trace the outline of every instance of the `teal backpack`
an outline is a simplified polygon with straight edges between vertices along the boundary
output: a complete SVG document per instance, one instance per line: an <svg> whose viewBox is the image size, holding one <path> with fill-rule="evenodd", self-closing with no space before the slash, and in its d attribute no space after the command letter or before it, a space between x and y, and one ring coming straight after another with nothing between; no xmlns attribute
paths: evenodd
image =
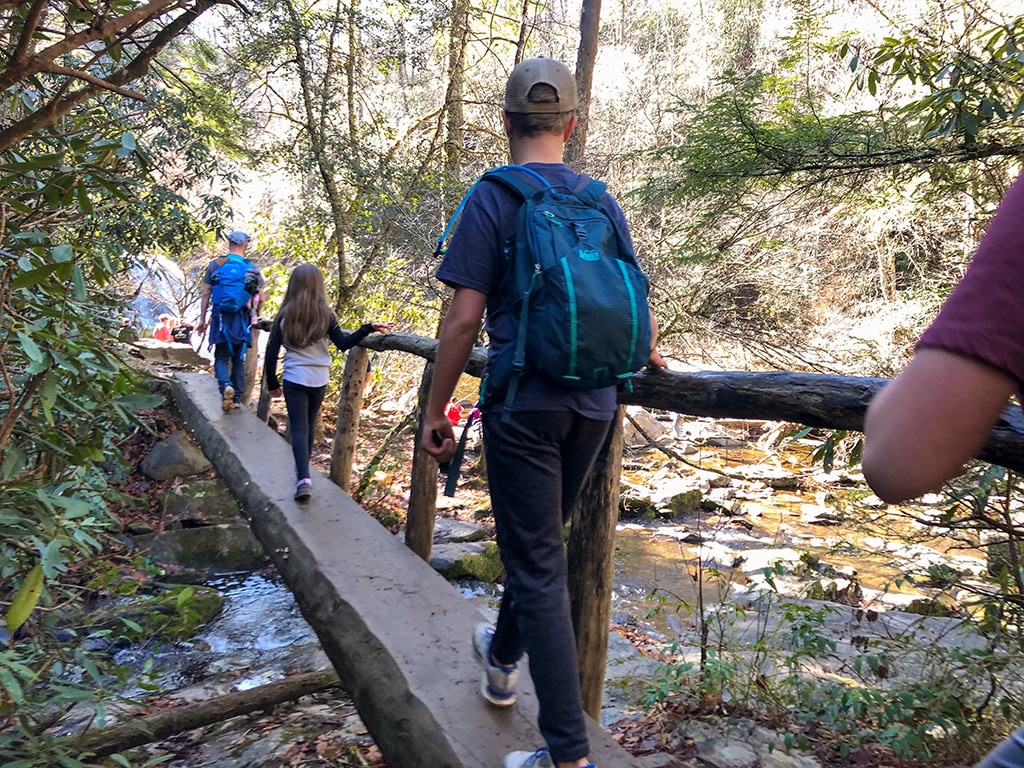
<svg viewBox="0 0 1024 768"><path fill-rule="evenodd" d="M638 268L632 246L603 206L606 184L583 175L575 189L551 185L545 178L528 167L511 165L488 170L476 183L489 180L502 184L522 197L516 235L504 247L510 259L506 307L516 321L516 341L490 360L487 377L481 385L481 401L504 392L504 420L509 420L520 377L526 373L541 373L570 389L595 389L625 383L648 362L651 346L651 326L647 301L648 280ZM457 208L437 246L436 254L444 253L444 245L471 193L472 188Z"/></svg>

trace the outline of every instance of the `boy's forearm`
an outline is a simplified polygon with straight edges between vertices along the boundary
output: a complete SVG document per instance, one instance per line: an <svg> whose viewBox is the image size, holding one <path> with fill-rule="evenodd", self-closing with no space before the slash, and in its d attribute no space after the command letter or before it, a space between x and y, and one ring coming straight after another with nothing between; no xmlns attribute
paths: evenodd
<svg viewBox="0 0 1024 768"><path fill-rule="evenodd" d="M486 296L470 289L458 289L443 323L439 338L434 371L426 413L427 418L444 417L444 410L464 370L479 333Z"/></svg>

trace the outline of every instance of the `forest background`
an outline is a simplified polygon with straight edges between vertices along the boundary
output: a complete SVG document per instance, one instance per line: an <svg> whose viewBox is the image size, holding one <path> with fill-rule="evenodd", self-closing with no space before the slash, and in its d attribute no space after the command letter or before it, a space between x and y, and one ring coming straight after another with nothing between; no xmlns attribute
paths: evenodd
<svg viewBox="0 0 1024 768"><path fill-rule="evenodd" d="M1013 2L762 0L594 3L257 0L249 3L208 0L1 0L0 231L3 258L0 281L0 593L10 633L83 595L112 523L108 490L118 439L133 427L135 412L153 404L110 342L135 288L128 271L139 258L160 254L192 274L221 249L223 232L241 227L256 236L255 254L271 285L268 315L275 310L291 267L303 261L323 266L342 324L353 327L367 318L396 322L398 329L433 336L447 295L434 278L434 244L450 212L480 171L507 161L499 116L504 81L517 60L539 54L575 63L585 97L580 131L567 150L571 165L608 181L630 221L640 260L649 275L665 353L679 363L751 370L783 369L891 377L905 362L915 339L960 275L1024 154L1024 19ZM0 651L0 719L14 725L13 740L40 732L47 698L86 695L58 681L65 664L95 669L82 652L56 648L41 634ZM415 386L423 364L396 354L385 363L394 386ZM194 284L178 298L185 317L196 297Z"/></svg>

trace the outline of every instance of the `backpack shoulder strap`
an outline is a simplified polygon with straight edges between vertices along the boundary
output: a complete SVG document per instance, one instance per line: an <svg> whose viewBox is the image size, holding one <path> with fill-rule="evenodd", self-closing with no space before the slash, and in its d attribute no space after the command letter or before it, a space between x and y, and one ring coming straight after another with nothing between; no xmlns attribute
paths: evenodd
<svg viewBox="0 0 1024 768"><path fill-rule="evenodd" d="M580 174L579 181L573 191L576 196L583 201L588 204L595 207L599 207L607 188L606 182L594 179L586 174Z"/></svg>
<svg viewBox="0 0 1024 768"><path fill-rule="evenodd" d="M552 185L542 176L534 170L524 166L514 165L505 165L490 170L484 173L482 179L492 179L502 184L516 193L525 201L529 199L536 193L545 190L550 189Z"/></svg>
<svg viewBox="0 0 1024 768"><path fill-rule="evenodd" d="M458 221L464 208L477 186L482 182L489 179L499 182L519 195L524 201L537 192L551 187L547 180L537 172L523 166L507 165L488 170L477 179L464 196L449 219L446 227L438 241L434 251L435 257L445 255L447 248L447 241Z"/></svg>

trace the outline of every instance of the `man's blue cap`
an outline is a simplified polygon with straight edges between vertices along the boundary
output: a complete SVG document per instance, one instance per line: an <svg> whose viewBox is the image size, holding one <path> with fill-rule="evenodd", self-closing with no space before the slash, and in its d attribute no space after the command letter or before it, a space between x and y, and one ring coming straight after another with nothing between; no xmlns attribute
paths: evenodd
<svg viewBox="0 0 1024 768"><path fill-rule="evenodd" d="M236 230L229 233L227 237L228 242L238 245L250 243L251 237L245 232Z"/></svg>

